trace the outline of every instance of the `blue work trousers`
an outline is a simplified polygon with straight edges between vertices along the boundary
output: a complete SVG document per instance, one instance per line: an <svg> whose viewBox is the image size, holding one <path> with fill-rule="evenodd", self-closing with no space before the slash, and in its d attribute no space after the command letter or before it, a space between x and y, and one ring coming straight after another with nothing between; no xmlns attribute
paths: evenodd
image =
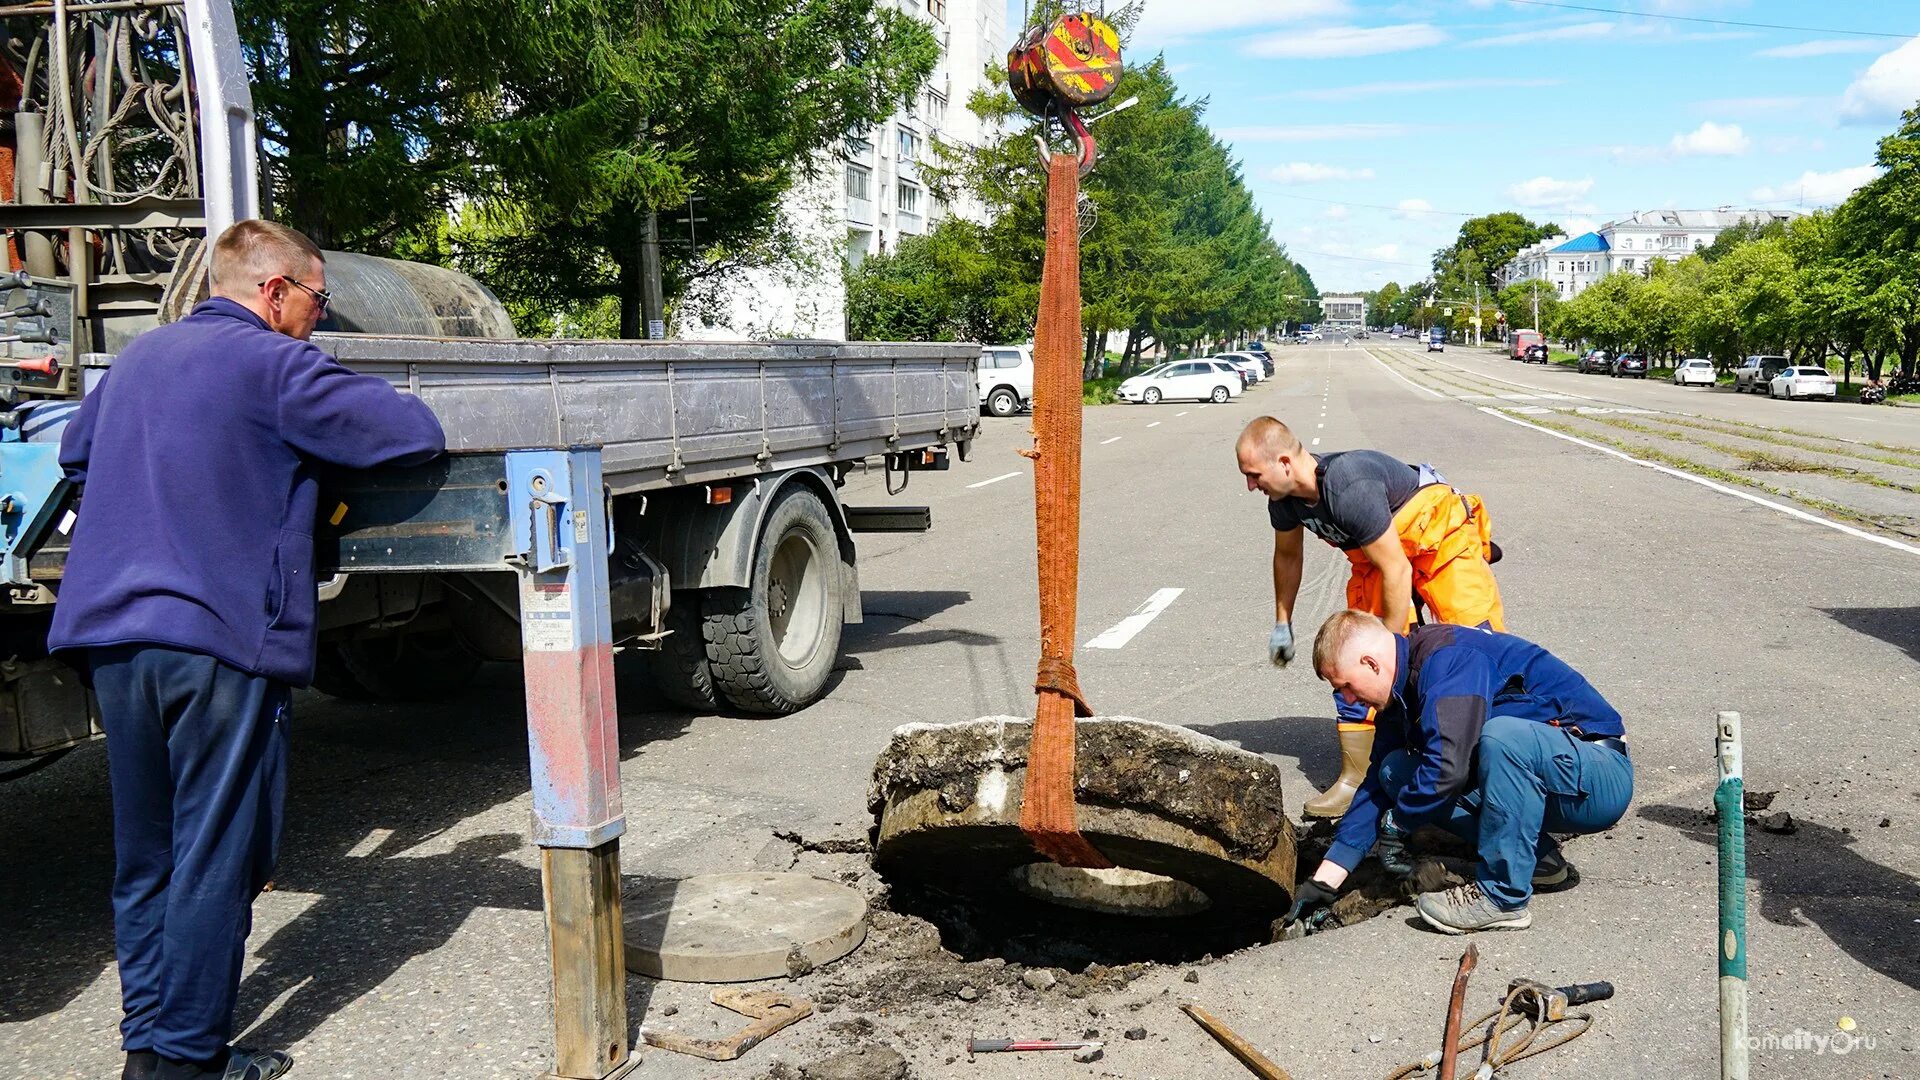
<svg viewBox="0 0 1920 1080"><path fill-rule="evenodd" d="M1474 787L1456 798L1433 822L1477 847L1476 879L1484 892L1500 907L1511 910L1525 905L1532 894L1532 879L1537 859L1556 849L1550 833L1585 834L1608 830L1623 816L1632 796L1633 768L1627 755L1615 749L1579 739L1563 728L1523 718L1496 715L1486 721L1474 756ZM1381 787L1391 801L1411 779L1419 758L1405 749L1392 752L1379 765Z"/></svg>
<svg viewBox="0 0 1920 1080"><path fill-rule="evenodd" d="M122 1041L127 1051L151 1050L166 1058L194 1062L219 1062L226 1056L254 899L270 878L277 856L285 794L289 689L284 683L243 672L210 656L159 646L137 644L88 650L87 661L106 736L114 815L116 868L113 896L117 955L123 1002Z"/></svg>

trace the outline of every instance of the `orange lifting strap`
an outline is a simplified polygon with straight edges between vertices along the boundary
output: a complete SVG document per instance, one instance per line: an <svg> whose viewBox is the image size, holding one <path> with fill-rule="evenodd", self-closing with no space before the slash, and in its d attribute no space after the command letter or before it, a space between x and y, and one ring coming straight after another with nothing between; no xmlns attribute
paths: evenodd
<svg viewBox="0 0 1920 1080"><path fill-rule="evenodd" d="M1105 869L1113 865L1079 833L1075 819L1075 717L1093 715L1078 687L1072 660L1076 628L1081 450L1081 333L1077 206L1079 162L1072 154L1053 154L1049 160L1045 255L1035 336L1033 410L1034 449L1022 452L1034 461L1041 638L1035 714L1019 826L1040 853L1063 865Z"/></svg>

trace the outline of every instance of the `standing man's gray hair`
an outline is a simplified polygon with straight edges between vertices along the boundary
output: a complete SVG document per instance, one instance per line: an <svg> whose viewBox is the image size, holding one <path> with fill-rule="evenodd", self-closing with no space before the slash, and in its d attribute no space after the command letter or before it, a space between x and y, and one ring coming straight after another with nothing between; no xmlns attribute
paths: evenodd
<svg viewBox="0 0 1920 1080"><path fill-rule="evenodd" d="M300 278L310 273L313 263L324 264L324 257L318 246L304 234L289 227L261 219L246 219L236 223L221 233L214 245L211 270L214 294L235 297L246 295L261 282L276 276Z"/></svg>

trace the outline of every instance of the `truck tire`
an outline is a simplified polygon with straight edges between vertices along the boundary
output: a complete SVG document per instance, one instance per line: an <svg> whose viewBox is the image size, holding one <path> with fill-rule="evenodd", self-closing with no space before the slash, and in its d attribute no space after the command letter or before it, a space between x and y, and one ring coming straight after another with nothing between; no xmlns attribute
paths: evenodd
<svg viewBox="0 0 1920 1080"><path fill-rule="evenodd" d="M459 696L470 689L483 660L463 643L452 630L446 629L344 641L336 646L344 670L371 700L416 702L442 700Z"/></svg>
<svg viewBox="0 0 1920 1080"><path fill-rule="evenodd" d="M842 628L842 580L837 533L824 503L812 489L794 484L780 493L767 511L755 553L751 587L707 590L704 606L703 636L715 688L735 707L749 713L782 715L802 709L820 697L837 658Z"/></svg>
<svg viewBox="0 0 1920 1080"><path fill-rule="evenodd" d="M315 672L310 686L315 690L334 698L350 701L369 701L372 696L364 686L359 683L348 669L341 655L337 643L323 640L317 647Z"/></svg>
<svg viewBox="0 0 1920 1080"><path fill-rule="evenodd" d="M715 712L722 702L715 687L707 655L704 637L701 594L693 591L675 592L663 627L671 631L661 642L660 649L639 652L649 684L672 705L699 712Z"/></svg>

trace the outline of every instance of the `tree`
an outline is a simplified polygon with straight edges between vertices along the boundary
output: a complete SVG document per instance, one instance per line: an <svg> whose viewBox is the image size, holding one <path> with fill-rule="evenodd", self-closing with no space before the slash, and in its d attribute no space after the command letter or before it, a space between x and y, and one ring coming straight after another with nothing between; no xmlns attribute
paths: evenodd
<svg viewBox="0 0 1920 1080"><path fill-rule="evenodd" d="M1559 321L1563 303L1556 288L1548 282L1533 279L1514 283L1496 294L1496 303L1500 311L1506 314L1508 326L1515 328L1535 328L1550 337L1561 336ZM1537 305L1538 323L1533 317Z"/></svg>
<svg viewBox="0 0 1920 1080"><path fill-rule="evenodd" d="M1505 211L1469 219L1461 225L1456 239L1451 245L1436 252L1433 263L1435 278L1445 287L1463 288L1470 294L1476 282L1490 290L1496 287L1495 275L1523 248L1560 232L1559 225L1551 223L1537 225L1517 212Z"/></svg>
<svg viewBox="0 0 1920 1080"><path fill-rule="evenodd" d="M520 311L550 312L617 300L622 334L639 334L640 250L648 214L698 202L702 247L668 246L661 250L666 295L672 299L694 280L784 252L778 212L782 199L846 133L878 123L918 91L939 59L939 45L923 22L875 0L730 0L636 5L620 0L273 0L239 0L237 7L262 111L276 204L283 215L325 241L455 263L479 276ZM443 234L437 225L456 204L463 207L461 226Z"/></svg>
<svg viewBox="0 0 1920 1080"><path fill-rule="evenodd" d="M1875 158L1883 173L1853 193L1835 213L1835 247L1839 256L1851 262L1859 295L1858 308L1866 317L1870 373L1877 378L1880 368L1877 352L1889 349L1899 357L1901 373L1912 375L1920 352L1920 240L1920 106L1904 112L1899 128L1879 142Z"/></svg>
<svg viewBox="0 0 1920 1080"><path fill-rule="evenodd" d="M951 216L939 222L928 235L903 237L893 253L870 255L846 274L848 334L855 339L1006 342L1029 336L1034 313L1018 301L1025 297L1002 290L1005 279L986 250L984 225Z"/></svg>

